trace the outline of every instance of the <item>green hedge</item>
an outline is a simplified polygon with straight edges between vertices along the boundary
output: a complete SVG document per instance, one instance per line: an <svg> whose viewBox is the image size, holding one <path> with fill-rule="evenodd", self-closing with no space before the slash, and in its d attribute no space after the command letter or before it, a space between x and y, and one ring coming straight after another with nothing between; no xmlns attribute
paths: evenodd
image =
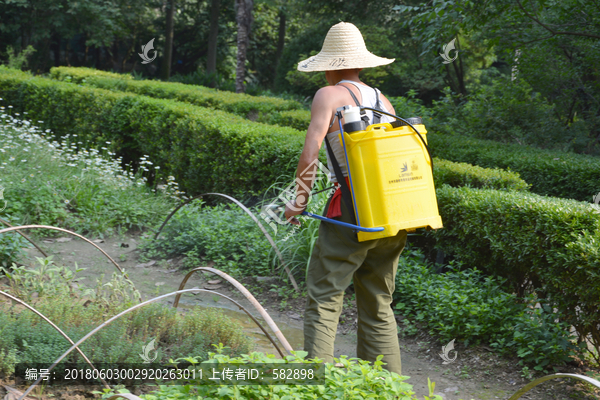
<svg viewBox="0 0 600 400"><path fill-rule="evenodd" d="M134 162L143 155L149 155L151 160L159 166L163 175L174 175L182 188L192 194L210 190L243 196L260 194L282 175L294 176L298 156L303 146L304 134L295 130L251 122L234 115L179 102L71 84L32 76L23 72L0 68L0 93L16 110L27 111L31 120L44 120L44 128L48 128L60 136L77 135L78 139L90 146L105 146L106 140L111 142L109 147L126 161ZM438 160L435 172L436 184L471 185L475 187L486 187L519 189L526 185L514 174L461 165L454 166L452 162Z"/></svg>
<svg viewBox="0 0 600 400"><path fill-rule="evenodd" d="M115 77L104 72L86 68L60 67L52 67L50 73L51 78L58 80L67 80L74 83L88 85L99 88L129 92L156 98L171 99L203 107L212 108L232 113L253 119L258 118L260 114L268 115L275 112L300 109L302 107L300 103L294 101L262 96L255 96L215 90L210 88L173 82L167 82L148 80L137 80L123 79L119 76Z"/></svg>
<svg viewBox="0 0 600 400"><path fill-rule="evenodd" d="M565 321L574 326L580 335L585 336L591 332L595 335L593 341L596 348L600 350L600 284L600 216L591 205L569 199L562 199L515 191L510 192L484 189L454 188L445 185L437 190L437 199L445 228L431 233L437 241L437 245L467 265L475 266L487 273L505 278L515 292L521 295L532 289L539 289L539 295L545 298L564 315Z"/></svg>
<svg viewBox="0 0 600 400"><path fill-rule="evenodd" d="M273 183L282 173L293 173L304 141L304 134L290 128L278 127L252 122L225 112L203 108L179 102L76 85L23 74L0 68L0 92L6 104L13 105L15 111L27 111L30 120L44 120L43 127L50 129L60 136L77 135L77 140L88 146L106 146L105 141L111 142L110 149L130 160L136 160L143 155L150 155L150 160L160 167L159 173L175 176L181 188L191 194L208 191L218 191L242 197L261 193Z"/></svg>
<svg viewBox="0 0 600 400"><path fill-rule="evenodd" d="M593 196L600 191L600 158L596 157L556 151L543 150L531 147L463 137L456 135L435 135L428 135L431 151L435 156L454 161L471 163L482 167L507 169L518 172L523 179L531 185L531 191L538 194L573 199L590 202Z"/></svg>
<svg viewBox="0 0 600 400"><path fill-rule="evenodd" d="M55 79L62 80L79 84L85 83L86 79L93 77L116 79L127 80L131 81L135 78L130 74L122 74L104 71L91 68L79 67L53 67L50 72L50 76Z"/></svg>
<svg viewBox="0 0 600 400"><path fill-rule="evenodd" d="M307 110L292 110L288 111L285 111L269 113L260 115L258 121L273 125L288 126L303 131L307 131L311 118L311 113Z"/></svg>
<svg viewBox="0 0 600 400"><path fill-rule="evenodd" d="M458 163L434 157L434 182L437 187L446 184L456 187L467 186L474 188L485 188L501 190L513 190L522 191L527 190L529 186L525 181L520 178L518 173L507 171L497 168L484 168L466 163Z"/></svg>

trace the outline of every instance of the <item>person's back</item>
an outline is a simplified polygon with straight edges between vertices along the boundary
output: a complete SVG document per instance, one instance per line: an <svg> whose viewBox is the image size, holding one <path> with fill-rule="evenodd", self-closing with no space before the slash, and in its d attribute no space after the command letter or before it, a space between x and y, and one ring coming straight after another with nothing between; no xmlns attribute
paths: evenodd
<svg viewBox="0 0 600 400"><path fill-rule="evenodd" d="M353 282L355 291L358 314L357 356L368 361L374 361L381 354L388 370L401 374L401 364L396 322L391 307L392 296L399 256L406 244L407 232L402 229L396 236L359 242L356 234L350 229L322 221L319 228L318 238L314 246L306 276L307 301L304 319L304 346L309 358L317 357L328 362L333 361L333 347L345 289ZM367 50L360 32L354 25L342 22L332 27L328 33L320 53L298 64L299 71L323 71L330 86L319 89L315 95L311 110L311 119L297 171L298 186L296 199L286 205L285 217L288 221L295 224L301 224L294 216L303 212L309 197L321 145L326 137L341 168L346 165L345 158L341 157L341 148L335 133L340 128L335 116L337 108L348 105L355 106L357 102L384 111L394 113L393 107L385 97L362 83L359 78L360 69L388 64L394 60L375 56ZM354 210L341 201L340 186L326 204L327 216L348 223L353 223ZM381 122L389 121L386 116L382 115ZM370 111L370 123L374 122Z"/></svg>

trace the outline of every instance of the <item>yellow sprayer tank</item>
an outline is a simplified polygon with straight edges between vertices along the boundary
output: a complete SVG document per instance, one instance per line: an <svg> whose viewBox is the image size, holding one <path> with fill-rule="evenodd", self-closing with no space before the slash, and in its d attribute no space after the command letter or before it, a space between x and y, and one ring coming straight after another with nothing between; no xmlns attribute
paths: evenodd
<svg viewBox="0 0 600 400"><path fill-rule="evenodd" d="M385 227L381 232L358 232L358 241L363 241L394 236L401 230L413 231L418 228L442 229L442 222L439 214L429 155L422 141L409 125L395 128L390 123L381 123L368 126L365 130L353 132L343 132L343 142L340 133L340 143L345 143L352 184L353 199L357 213L357 224L363 227ZM426 142L426 129L422 123L413 124Z"/></svg>

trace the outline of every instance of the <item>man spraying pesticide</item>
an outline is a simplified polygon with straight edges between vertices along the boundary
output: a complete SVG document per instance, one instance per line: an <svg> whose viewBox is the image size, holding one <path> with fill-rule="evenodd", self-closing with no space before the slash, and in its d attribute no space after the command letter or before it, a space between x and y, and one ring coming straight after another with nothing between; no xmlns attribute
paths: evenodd
<svg viewBox="0 0 600 400"><path fill-rule="evenodd" d="M367 50L361 33L353 24L341 22L329 30L320 53L298 64L298 70L306 72L323 71L330 86L319 89L313 99L310 122L297 170L297 198L286 205L285 216L288 222L299 225L297 214L313 215L305 212L313 182L319 150L325 139L329 170L333 170L338 188L326 205L326 217L314 216L328 221L320 224L318 237L313 250L307 274L307 300L304 318L304 346L309 358L319 357L328 363L333 361L334 340L342 307L344 291L353 280L358 312L358 332L357 357L372 362L381 354L388 370L401 374L401 360L396 324L391 304L399 256L406 245L407 231L422 227L437 229L443 227L438 212L432 175L432 160L423 137L426 132L419 119L403 120L394 116L393 106L383 94L360 81L359 73L362 69L386 65L395 60L375 56Z"/></svg>

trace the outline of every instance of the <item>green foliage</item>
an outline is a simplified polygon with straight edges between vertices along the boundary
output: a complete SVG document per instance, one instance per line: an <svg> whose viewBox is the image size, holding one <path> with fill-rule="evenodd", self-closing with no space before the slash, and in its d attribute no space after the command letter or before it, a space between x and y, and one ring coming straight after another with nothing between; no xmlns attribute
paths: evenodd
<svg viewBox="0 0 600 400"><path fill-rule="evenodd" d="M396 6L405 27L409 28L423 48L423 54L437 54L442 44L457 36L462 44L465 37L487 52L490 60L482 66L488 68L492 60L505 74L504 78L471 99L473 104L469 114L482 120L474 120L473 133L480 135L493 134L493 128L498 128L499 135L547 147L553 145L552 140L556 140L559 147L567 145L575 151L596 154L600 151L598 140L600 103L596 99L600 89L596 66L600 60L597 49L598 33L599 8L591 2L534 0L525 2L510 2L498 0L484 2L435 0L431 2ZM463 69L463 60L469 60L475 55L472 49L459 48L459 57L451 66L446 64L446 71ZM464 74L466 79L477 76L476 70ZM457 93L456 85L451 78L446 81ZM519 79L501 86L509 77ZM516 114L510 116L511 108Z"/></svg>
<svg viewBox="0 0 600 400"><path fill-rule="evenodd" d="M23 249L31 246L27 240L14 231L0 235L0 266L6 267L19 258L23 253ZM14 226L14 219L9 216L2 216L3 219L6 220Z"/></svg>
<svg viewBox="0 0 600 400"><path fill-rule="evenodd" d="M82 67L74 68L76 67L53 67L50 71L50 78L78 84L86 84L88 79L92 77L123 80L134 80L134 76L130 74L123 74Z"/></svg>
<svg viewBox="0 0 600 400"><path fill-rule="evenodd" d="M24 50L17 54L13 49L12 46L7 46L8 60L7 64L8 68L11 68L20 70L28 64L28 60L31 55L36 51L33 46L29 45Z"/></svg>
<svg viewBox="0 0 600 400"><path fill-rule="evenodd" d="M1 175L0 182L3 186L6 205L5 212L24 224L58 225L81 232L89 232L100 235L110 233L113 229L141 227L158 222L174 203L169 193L156 193L147 187L148 169L144 166L151 161L143 159L137 176L123 171L119 160L110 160L111 152L104 147L100 151L93 148L83 149L76 143L78 136L68 134L58 143L48 130L44 131L37 127L10 108L0 109L0 164ZM0 238L3 243L7 240L14 243L13 233ZM44 121L37 121L36 125L44 125Z"/></svg>
<svg viewBox="0 0 600 400"><path fill-rule="evenodd" d="M381 356L372 364L366 361L343 356L335 361L344 364L343 368L334 367L331 363L325 364L325 385L264 385L260 386L250 385L229 386L225 385L159 385L159 389L153 392L142 396L145 400L163 400L176 398L201 399L209 400L224 399L248 400L258 398L281 399L356 399L360 398L381 399L390 399L401 398L407 400L416 400L417 398L412 390L412 386L404 381L408 378L388 371L382 368ZM210 359L205 362L242 364L253 363L280 363L283 369L286 363L310 363L314 361L305 359L307 352L297 352L282 359L278 359L273 355L254 352L234 358L221 354L209 353ZM433 396L434 384L429 384L431 400L441 400L441 396ZM105 393L103 397L108 398L111 393Z"/></svg>
<svg viewBox="0 0 600 400"><path fill-rule="evenodd" d="M512 171L518 172L521 178L531 185L531 191L538 194L552 196L576 199L582 201L591 201L593 196L600 190L597 177L600 173L600 161L596 157L558 151L544 150L532 147L464 137L459 135L428 134L428 140L432 153L436 156L449 160L468 163L488 168L500 168Z"/></svg>
<svg viewBox="0 0 600 400"><path fill-rule="evenodd" d="M156 98L171 99L188 103L203 107L207 107L229 112L246 117L250 113L270 113L274 111L287 111L301 108L300 103L271 97L258 97L228 92L222 92L208 87L189 85L173 82L150 81L146 80L140 81L129 79L116 79L100 74L96 70L85 68L53 67L50 73L52 79L63 80L70 76L76 83L81 83L85 78L85 85L111 90L115 90L134 93Z"/></svg>
<svg viewBox="0 0 600 400"><path fill-rule="evenodd" d="M454 263L449 266L450 271L443 274L434 274L432 268L424 260L423 254L418 250L408 249L408 254L401 255L396 282L396 289L393 296L396 303L396 311L411 321L422 324L443 342L455 339L466 344L489 344L503 354L517 354L521 360L521 364L533 366L537 370L543 370L552 365L558 365L568 361L576 353L577 349L569 332L569 324L565 322L554 322L561 315L553 312L551 307L535 308L536 302L542 301L530 295L518 302L515 295L506 292L501 289L502 282L492 277L485 277L476 269L459 269Z"/></svg>
<svg viewBox="0 0 600 400"><path fill-rule="evenodd" d="M104 146L106 141L110 141L110 150L117 156L123 156L126 164L147 155L160 167L160 176L174 175L183 190L191 194L207 191L223 192L235 195L252 196L267 188L283 171L292 171L303 144L303 134L290 128L276 128L268 125L247 121L236 115L170 100L155 99L144 96L111 91L39 78L29 78L0 68L0 88L6 101L14 105L16 110L27 111L33 120L43 120L45 125L61 136L76 134L83 145ZM117 83L125 80L110 80Z"/></svg>
<svg viewBox="0 0 600 400"><path fill-rule="evenodd" d="M208 207L200 200L195 200L176 213L165 228L157 241L149 241L141 246L147 257L167 257L171 255L186 254L189 259L189 267L197 267L209 261L215 261L215 268L237 277L254 275L263 276L271 276L273 271L270 261L270 245L257 225L247 214L237 207L233 209L221 205L214 207Z"/></svg>
<svg viewBox="0 0 600 400"><path fill-rule="evenodd" d="M175 358L193 354L202 358L206 357L211 344L225 343L228 354L238 354L250 351L253 343L242 331L241 327L216 309L195 309L184 315L179 314L173 309L154 303L133 311L116 320L83 343L80 348L92 361L113 363L140 362L139 350L154 338L165 356ZM35 308L61 328L75 342L111 316L123 311L135 304L140 295L121 274L115 273L110 281L103 283L103 276L97 280L94 288L78 284L76 275L81 269L71 272L67 267L54 265L50 257L46 259L38 259L40 266L31 269L14 266L4 272L9 279L12 294L34 304ZM4 305L0 316L0 371L11 372L15 362L36 362L51 363L71 346L56 330L28 310ZM72 352L63 362L83 362L77 352Z"/></svg>
<svg viewBox="0 0 600 400"><path fill-rule="evenodd" d="M518 173L508 171L498 168L484 168L466 163L457 163L450 161L434 158L434 170L433 172L435 185L439 187L444 184L447 184L454 187L466 186L474 188L484 188L500 190L511 190L524 191L528 189L529 185L519 177Z"/></svg>
<svg viewBox="0 0 600 400"><path fill-rule="evenodd" d="M188 85L208 87L213 87L218 90L223 91L235 92L235 83L232 81L227 79L222 75L217 72L211 74L201 71L195 71L187 75L175 74L170 78L170 82L177 82Z"/></svg>
<svg viewBox="0 0 600 400"><path fill-rule="evenodd" d="M523 145L531 145L542 148L550 147L563 150L569 150L574 139L572 130L567 127L562 127L554 114L554 107L538 93L533 92L528 83L520 79L513 81L508 77L498 77L491 84L480 86L476 91L465 98L466 102L457 111L456 106L441 110L448 107L448 102L436 102L436 106L432 109L437 118L436 124L447 121L443 127L445 131L463 135L467 134L480 139L490 139L507 143L517 143Z"/></svg>
<svg viewBox="0 0 600 400"><path fill-rule="evenodd" d="M600 273L600 252L597 247L600 240L600 219L591 205L572 200L547 197L523 192L443 187L437 189L438 205L445 229L430 233L437 241L437 245L467 265L475 265L487 274L505 278L510 289L524 298L526 294L535 292L551 306L559 310L560 320L574 326L582 340L590 333L596 338L600 337L598 313L600 290L596 282ZM600 349L600 342L592 338L593 347Z"/></svg>
<svg viewBox="0 0 600 400"><path fill-rule="evenodd" d="M310 123L311 115L309 110L291 110L289 111L284 111L260 114L258 121L271 125L287 126L301 131L306 131Z"/></svg>

